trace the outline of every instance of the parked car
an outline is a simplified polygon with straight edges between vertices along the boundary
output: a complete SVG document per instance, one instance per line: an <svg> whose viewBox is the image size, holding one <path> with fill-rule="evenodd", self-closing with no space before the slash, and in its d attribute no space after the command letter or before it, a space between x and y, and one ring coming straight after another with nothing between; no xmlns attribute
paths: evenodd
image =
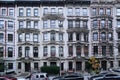
<svg viewBox="0 0 120 80"><path fill-rule="evenodd" d="M120 75L115 73L102 73L104 74L100 74L90 77L89 80L120 80Z"/></svg>
<svg viewBox="0 0 120 80"><path fill-rule="evenodd" d="M17 78L8 76L0 76L0 80L17 80Z"/></svg>
<svg viewBox="0 0 120 80"><path fill-rule="evenodd" d="M48 74L46 73L33 73L30 78L32 80L49 80Z"/></svg>
<svg viewBox="0 0 120 80"><path fill-rule="evenodd" d="M61 76L54 77L53 80L84 80L84 76L80 75L82 74L75 73L71 73L73 74L68 74Z"/></svg>

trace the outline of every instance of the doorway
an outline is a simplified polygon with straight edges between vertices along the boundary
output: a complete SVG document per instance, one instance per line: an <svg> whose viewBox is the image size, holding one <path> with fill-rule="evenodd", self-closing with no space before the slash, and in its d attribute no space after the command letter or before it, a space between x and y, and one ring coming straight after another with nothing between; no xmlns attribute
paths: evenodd
<svg viewBox="0 0 120 80"><path fill-rule="evenodd" d="M30 63L25 63L25 72L30 72L31 71L30 67L31 69Z"/></svg>

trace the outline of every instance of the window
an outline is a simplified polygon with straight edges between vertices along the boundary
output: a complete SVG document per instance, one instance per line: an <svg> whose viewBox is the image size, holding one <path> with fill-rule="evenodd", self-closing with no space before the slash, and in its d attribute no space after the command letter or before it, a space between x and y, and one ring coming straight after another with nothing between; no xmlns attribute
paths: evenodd
<svg viewBox="0 0 120 80"><path fill-rule="evenodd" d="M43 62L43 66L47 66L47 62Z"/></svg>
<svg viewBox="0 0 120 80"><path fill-rule="evenodd" d="M81 46L76 46L76 56L80 57L81 55Z"/></svg>
<svg viewBox="0 0 120 80"><path fill-rule="evenodd" d="M8 57L13 57L13 48L12 47L8 47Z"/></svg>
<svg viewBox="0 0 120 80"><path fill-rule="evenodd" d="M13 21L8 21L8 29L13 29L14 24Z"/></svg>
<svg viewBox="0 0 120 80"><path fill-rule="evenodd" d="M30 49L29 47L25 47L25 57L29 57Z"/></svg>
<svg viewBox="0 0 120 80"><path fill-rule="evenodd" d="M6 14L6 9L2 9L2 15L5 16Z"/></svg>
<svg viewBox="0 0 120 80"><path fill-rule="evenodd" d="M120 15L120 8L117 8L117 12L116 10L117 15Z"/></svg>
<svg viewBox="0 0 120 80"><path fill-rule="evenodd" d="M110 56L113 56L113 46L109 46L109 52Z"/></svg>
<svg viewBox="0 0 120 80"><path fill-rule="evenodd" d="M58 8L58 14L63 14L63 8Z"/></svg>
<svg viewBox="0 0 120 80"><path fill-rule="evenodd" d="M104 32L101 33L101 38L102 40L106 40L106 33Z"/></svg>
<svg viewBox="0 0 120 80"><path fill-rule="evenodd" d="M19 16L23 16L24 15L23 12L23 8L19 8Z"/></svg>
<svg viewBox="0 0 120 80"><path fill-rule="evenodd" d="M72 33L68 33L68 41L73 41L73 34Z"/></svg>
<svg viewBox="0 0 120 80"><path fill-rule="evenodd" d="M63 33L59 33L59 41L63 41Z"/></svg>
<svg viewBox="0 0 120 80"><path fill-rule="evenodd" d="M93 46L93 52L94 56L97 56L98 54L98 46Z"/></svg>
<svg viewBox="0 0 120 80"><path fill-rule="evenodd" d="M61 45L59 48L59 56L63 56L63 47Z"/></svg>
<svg viewBox="0 0 120 80"><path fill-rule="evenodd" d="M51 33L50 38L51 41L55 41L56 37L55 39L55 33Z"/></svg>
<svg viewBox="0 0 120 80"><path fill-rule="evenodd" d="M112 21L110 20L108 20L108 28L112 28Z"/></svg>
<svg viewBox="0 0 120 80"><path fill-rule="evenodd" d="M8 34L8 42L13 42L13 34Z"/></svg>
<svg viewBox="0 0 120 80"><path fill-rule="evenodd" d="M83 8L83 16L87 16L87 8Z"/></svg>
<svg viewBox="0 0 120 80"><path fill-rule="evenodd" d="M51 28L55 28L56 25L56 21L55 20L51 20L50 22L50 26Z"/></svg>
<svg viewBox="0 0 120 80"><path fill-rule="evenodd" d="M75 27L80 27L80 21L78 20L76 21L75 22Z"/></svg>
<svg viewBox="0 0 120 80"><path fill-rule="evenodd" d="M47 20L44 20L43 23L43 27L44 29L48 27L47 24L48 23Z"/></svg>
<svg viewBox="0 0 120 80"><path fill-rule="evenodd" d="M63 21L61 20L59 20L58 23L59 28L62 28L63 26Z"/></svg>
<svg viewBox="0 0 120 80"><path fill-rule="evenodd" d="M38 62L35 62L34 65L34 69L36 70L40 69L38 67Z"/></svg>
<svg viewBox="0 0 120 80"><path fill-rule="evenodd" d="M93 41L98 41L98 34L99 33L95 32L93 34Z"/></svg>
<svg viewBox="0 0 120 80"><path fill-rule="evenodd" d="M33 47L33 57L38 57L38 47Z"/></svg>
<svg viewBox="0 0 120 80"><path fill-rule="evenodd" d="M72 56L73 54L73 46L69 46L68 48L69 56Z"/></svg>
<svg viewBox="0 0 120 80"><path fill-rule="evenodd" d="M4 40L4 34L2 33L0 33L0 42L3 42Z"/></svg>
<svg viewBox="0 0 120 80"><path fill-rule="evenodd" d="M0 20L0 29L4 28L4 21L2 20Z"/></svg>
<svg viewBox="0 0 120 80"><path fill-rule="evenodd" d="M118 45L118 53L120 53L120 45Z"/></svg>
<svg viewBox="0 0 120 80"><path fill-rule="evenodd" d="M43 33L43 41L48 41L48 33Z"/></svg>
<svg viewBox="0 0 120 80"><path fill-rule="evenodd" d="M83 21L83 28L87 28L87 21Z"/></svg>
<svg viewBox="0 0 120 80"><path fill-rule="evenodd" d="M68 69L71 70L73 69L73 62L69 61L71 62L68 62Z"/></svg>
<svg viewBox="0 0 120 80"><path fill-rule="evenodd" d="M26 24L26 28L31 28L31 21L27 21Z"/></svg>
<svg viewBox="0 0 120 80"><path fill-rule="evenodd" d="M102 55L105 56L106 56L106 46L102 46Z"/></svg>
<svg viewBox="0 0 120 80"><path fill-rule="evenodd" d="M4 53L4 48L2 47L0 47L0 57L3 57Z"/></svg>
<svg viewBox="0 0 120 80"><path fill-rule="evenodd" d="M34 9L34 16L38 16L38 9Z"/></svg>
<svg viewBox="0 0 120 80"><path fill-rule="evenodd" d="M88 34L84 34L84 41L88 41Z"/></svg>
<svg viewBox="0 0 120 80"><path fill-rule="evenodd" d="M101 20L101 28L105 28L106 27L105 24L105 20Z"/></svg>
<svg viewBox="0 0 120 80"><path fill-rule="evenodd" d="M76 33L76 41L80 41L81 39L81 34L80 33Z"/></svg>
<svg viewBox="0 0 120 80"><path fill-rule="evenodd" d="M23 38L22 34L18 34L18 42L21 42Z"/></svg>
<svg viewBox="0 0 120 80"><path fill-rule="evenodd" d="M18 69L21 69L21 62L18 62Z"/></svg>
<svg viewBox="0 0 120 80"><path fill-rule="evenodd" d="M27 33L25 35L25 41L30 41L30 35L31 34Z"/></svg>
<svg viewBox="0 0 120 80"><path fill-rule="evenodd" d="M43 56L47 56L48 52L48 48L49 47L45 46L43 48Z"/></svg>
<svg viewBox="0 0 120 80"><path fill-rule="evenodd" d="M111 15L111 9L109 8L107 8L106 13L107 15Z"/></svg>
<svg viewBox="0 0 120 80"><path fill-rule="evenodd" d="M14 10L13 9L9 9L9 16L14 16Z"/></svg>
<svg viewBox="0 0 120 80"><path fill-rule="evenodd" d="M120 32L118 32L118 39L120 39Z"/></svg>
<svg viewBox="0 0 120 80"><path fill-rule="evenodd" d="M56 50L55 46L51 46L51 56L55 56L56 52Z"/></svg>
<svg viewBox="0 0 120 80"><path fill-rule="evenodd" d="M38 34L33 34L33 40L34 42L38 42Z"/></svg>
<svg viewBox="0 0 120 80"><path fill-rule="evenodd" d="M37 29L38 27L38 21L34 21L34 28Z"/></svg>
<svg viewBox="0 0 120 80"><path fill-rule="evenodd" d="M117 27L120 28L120 20L117 20Z"/></svg>
<svg viewBox="0 0 120 80"><path fill-rule="evenodd" d="M51 8L51 14L55 14L55 8Z"/></svg>
<svg viewBox="0 0 120 80"><path fill-rule="evenodd" d="M13 69L13 63L8 63L8 69Z"/></svg>
<svg viewBox="0 0 120 80"><path fill-rule="evenodd" d="M68 28L73 28L73 21L72 20L68 20Z"/></svg>
<svg viewBox="0 0 120 80"><path fill-rule="evenodd" d="M80 9L79 8L75 8L75 15L80 16Z"/></svg>
<svg viewBox="0 0 120 80"><path fill-rule="evenodd" d="M93 20L93 28L97 28L98 24L98 21L97 20Z"/></svg>
<svg viewBox="0 0 120 80"><path fill-rule="evenodd" d="M113 39L113 34L112 33L108 33L108 37L109 41L112 41Z"/></svg>
<svg viewBox="0 0 120 80"><path fill-rule="evenodd" d="M94 17L97 13L96 8L93 8L92 10L92 14Z"/></svg>
<svg viewBox="0 0 120 80"><path fill-rule="evenodd" d="M18 47L18 57L22 57L22 47Z"/></svg>
<svg viewBox="0 0 120 80"><path fill-rule="evenodd" d="M26 12L26 16L31 16L31 9L29 8L27 8Z"/></svg>
<svg viewBox="0 0 120 80"><path fill-rule="evenodd" d="M19 28L24 28L24 22L23 21L19 21Z"/></svg>
<svg viewBox="0 0 120 80"><path fill-rule="evenodd" d="M102 8L100 8L100 10L99 14L102 15L104 14L104 9Z"/></svg>
<svg viewBox="0 0 120 80"><path fill-rule="evenodd" d="M73 15L73 9L72 8L68 8L68 15Z"/></svg>
<svg viewBox="0 0 120 80"><path fill-rule="evenodd" d="M44 8L44 13L43 11L44 16L46 14L48 14L48 8Z"/></svg>

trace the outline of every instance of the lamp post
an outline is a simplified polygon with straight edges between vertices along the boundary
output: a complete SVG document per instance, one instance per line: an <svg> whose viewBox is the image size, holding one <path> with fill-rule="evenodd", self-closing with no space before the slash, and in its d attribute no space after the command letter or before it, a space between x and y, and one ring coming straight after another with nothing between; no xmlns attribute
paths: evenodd
<svg viewBox="0 0 120 80"><path fill-rule="evenodd" d="M60 51L61 47L61 43L62 41L59 37L59 56L60 60L59 63L60 71L59 69L59 74L61 77L61 49ZM61 30L63 26L62 22L60 20L59 25L59 32L60 34L62 30ZM60 36L60 35L59 34L59 36Z"/></svg>

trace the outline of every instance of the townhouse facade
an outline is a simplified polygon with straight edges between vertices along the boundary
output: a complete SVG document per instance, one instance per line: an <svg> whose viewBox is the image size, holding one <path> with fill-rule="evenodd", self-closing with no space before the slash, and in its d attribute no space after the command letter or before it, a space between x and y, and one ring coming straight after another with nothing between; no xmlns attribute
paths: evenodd
<svg viewBox="0 0 120 80"><path fill-rule="evenodd" d="M87 62L90 57L93 56L100 60L100 66L103 70L107 70L109 68L116 67L120 67L120 31L120 5L119 7L120 1L116 0L75 0L32 0L1 0L0 3L0 56L3 61L4 61L4 65L6 66L6 72L14 71L17 73L28 72L32 70L39 70L43 66L50 66L54 65L62 67L61 68L61 72L77 72L86 71L88 66L87 67Z"/></svg>

